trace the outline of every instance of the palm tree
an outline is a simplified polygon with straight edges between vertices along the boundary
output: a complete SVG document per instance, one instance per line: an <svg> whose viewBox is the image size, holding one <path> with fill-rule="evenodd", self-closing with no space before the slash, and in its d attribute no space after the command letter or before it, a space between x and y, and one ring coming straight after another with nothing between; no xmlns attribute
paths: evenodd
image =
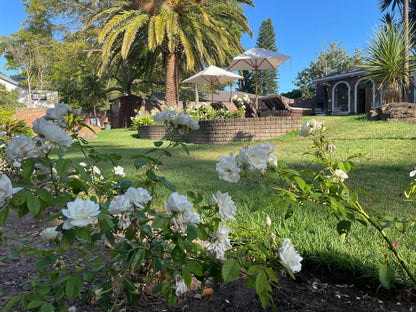
<svg viewBox="0 0 416 312"><path fill-rule="evenodd" d="M416 69L414 56L409 56L408 68L407 69L405 55L408 48L405 36L405 32L403 28L399 29L392 24L389 24L384 27L379 27L370 42L368 48L365 49L366 57L364 68L369 72L368 78L372 79L378 84L378 88L383 90L384 99L387 103L400 101L402 100L403 88L406 92L408 86L403 85L409 77L409 72L412 72ZM409 47L413 48L413 43L409 42Z"/></svg>
<svg viewBox="0 0 416 312"><path fill-rule="evenodd" d="M102 62L101 71L103 71L110 62L117 58L127 59L131 53L147 49L151 52L157 54L161 53L164 57L166 72L165 86L166 90L166 101L169 106L175 105L178 99L179 73L180 60L185 59L187 71L202 68L204 64L214 64L222 66L233 57L232 52L240 53L242 49L239 38L242 31L252 34L248 25L248 21L239 5L243 3L253 5L252 0L116 0L113 6L100 12L92 17L87 24L102 20L104 25L99 36L99 40L102 44Z"/></svg>

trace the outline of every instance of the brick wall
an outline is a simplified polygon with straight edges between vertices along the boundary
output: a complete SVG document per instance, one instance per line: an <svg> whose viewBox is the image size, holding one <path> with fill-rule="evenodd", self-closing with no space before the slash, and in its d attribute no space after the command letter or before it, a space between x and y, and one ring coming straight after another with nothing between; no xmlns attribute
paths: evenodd
<svg viewBox="0 0 416 312"><path fill-rule="evenodd" d="M298 129L302 126L302 113L293 113L288 116L275 116L255 118L230 119L222 120L199 121L200 129L192 132L187 136L186 140L191 143L200 144L223 144L231 142L238 142L262 140L284 135L286 132ZM159 140L167 137L167 134L163 126L154 125L152 126L139 126L138 131L139 137L143 139Z"/></svg>
<svg viewBox="0 0 416 312"><path fill-rule="evenodd" d="M28 125L32 127L32 123L38 118L40 118L44 116L47 108L28 108L25 107L21 108L16 108L16 114L15 112L16 120L25 120Z"/></svg>

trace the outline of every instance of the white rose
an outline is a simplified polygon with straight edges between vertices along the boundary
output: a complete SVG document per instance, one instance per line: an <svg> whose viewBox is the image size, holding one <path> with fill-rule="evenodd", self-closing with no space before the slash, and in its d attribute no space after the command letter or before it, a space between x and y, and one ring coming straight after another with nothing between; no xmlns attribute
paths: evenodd
<svg viewBox="0 0 416 312"><path fill-rule="evenodd" d="M165 212L173 212L182 213L186 210L192 210L193 206L193 204L189 202L186 196L184 195L179 195L176 191L169 196L168 200L163 202L163 208Z"/></svg>
<svg viewBox="0 0 416 312"><path fill-rule="evenodd" d="M45 137L49 142L63 146L68 146L72 144L72 138L64 130L60 128L57 124L50 120L46 120L45 118L37 118L33 123L33 131L38 134Z"/></svg>
<svg viewBox="0 0 416 312"><path fill-rule="evenodd" d="M119 195L114 197L112 201L110 202L109 209L107 210L113 214L117 214L134 211L133 210L133 206L131 202L129 197L124 195Z"/></svg>
<svg viewBox="0 0 416 312"><path fill-rule="evenodd" d="M124 171L124 168L120 166L117 166L113 168L114 174L116 175L120 175L121 177L125 177L126 175Z"/></svg>
<svg viewBox="0 0 416 312"><path fill-rule="evenodd" d="M216 170L219 176L219 178L223 180L228 182L235 183L239 181L240 177L240 169L238 166L237 161L235 157L234 158L232 152L229 157L221 155L219 156L220 158L220 162L216 164Z"/></svg>
<svg viewBox="0 0 416 312"><path fill-rule="evenodd" d="M343 170L339 169L336 169L334 173L337 179L338 179L342 182L346 179L348 178L347 172L346 174Z"/></svg>
<svg viewBox="0 0 416 312"><path fill-rule="evenodd" d="M40 236L46 241L53 241L57 238L58 234L58 231L56 231L56 227L51 227L44 229L40 234Z"/></svg>
<svg viewBox="0 0 416 312"><path fill-rule="evenodd" d="M57 123L60 127L65 128L67 124L65 117L66 116L68 116L71 111L72 110L70 106L69 106L64 103L55 103L55 107L53 108L48 108L46 111L45 118L48 119L57 120Z"/></svg>
<svg viewBox="0 0 416 312"><path fill-rule="evenodd" d="M34 158L41 158L46 156L48 152L51 145L46 143L44 139L38 136L35 137L31 139L34 145L32 150L27 154L27 157Z"/></svg>
<svg viewBox="0 0 416 312"><path fill-rule="evenodd" d="M178 297L182 294L186 293L188 289L184 281L184 280L181 275L176 275L175 278L176 287L176 291L175 293Z"/></svg>
<svg viewBox="0 0 416 312"><path fill-rule="evenodd" d="M174 111L169 110L165 110L158 113L153 117L153 120L157 123L162 123L171 121L174 115L176 115L176 112Z"/></svg>
<svg viewBox="0 0 416 312"><path fill-rule="evenodd" d="M193 212L193 210L188 210L188 209L184 211L183 215L183 219L185 223L190 224L199 224L201 220L200 221L200 217L198 213Z"/></svg>
<svg viewBox="0 0 416 312"><path fill-rule="evenodd" d="M120 217L118 225L120 229L125 230L131 225L130 217L126 214L124 214Z"/></svg>
<svg viewBox="0 0 416 312"><path fill-rule="evenodd" d="M10 180L7 175L4 174L0 174L0 207L1 207L6 203L13 197L13 188Z"/></svg>
<svg viewBox="0 0 416 312"><path fill-rule="evenodd" d="M217 194L212 196L211 200L213 204L217 205L219 208L219 212L223 221L225 221L225 219L229 219L230 221L234 221L235 219L236 211L237 209L232 199L228 194L229 193L222 193L219 191L217 191Z"/></svg>
<svg viewBox="0 0 416 312"><path fill-rule="evenodd" d="M414 177L416 174L416 170L414 170L409 173L410 177Z"/></svg>
<svg viewBox="0 0 416 312"><path fill-rule="evenodd" d="M213 252L215 255L217 260L224 262L226 261L225 254L226 250L224 244L218 241L216 241L208 246L207 249L209 251Z"/></svg>
<svg viewBox="0 0 416 312"><path fill-rule="evenodd" d="M246 151L246 156L248 165L249 164L249 169L255 169L260 170L267 169L267 165L269 161L269 158L265 150L260 146L254 146Z"/></svg>
<svg viewBox="0 0 416 312"><path fill-rule="evenodd" d="M311 134L316 134L321 131L325 131L325 127L322 122L319 122L314 119L310 119L312 120L307 121L301 128L299 132L299 136L303 136L305 137Z"/></svg>
<svg viewBox="0 0 416 312"><path fill-rule="evenodd" d="M228 250L232 248L230 241L228 236L231 230L231 229L227 227L220 223L217 230L214 234L214 237L216 240L224 245L225 250Z"/></svg>
<svg viewBox="0 0 416 312"><path fill-rule="evenodd" d="M185 221L182 216L176 216L172 218L170 222L170 226L171 226L173 231L177 233L185 234L185 233L187 229L187 225Z"/></svg>
<svg viewBox="0 0 416 312"><path fill-rule="evenodd" d="M143 209L146 204L152 199L152 197L147 190L139 187L140 188L134 188L130 187L125 194L129 199L132 204L141 209Z"/></svg>
<svg viewBox="0 0 416 312"><path fill-rule="evenodd" d="M282 261L286 267L288 269L293 273L300 272L301 268L301 263L300 263L303 259L296 251L293 245L291 244L290 239L286 238L282 241L282 245L279 249L279 256Z"/></svg>
<svg viewBox="0 0 416 312"><path fill-rule="evenodd" d="M62 209L63 215L68 218L64 221L63 229L70 229L75 226L84 227L94 222L95 222L96 218L100 212L99 209L99 204L92 201L90 199L84 200L77 198L75 201L67 203L68 209Z"/></svg>
<svg viewBox="0 0 416 312"><path fill-rule="evenodd" d="M14 137L10 143L9 144L7 150L6 148L7 159L11 160L22 159L26 157L33 150L34 146L33 140L30 136L26 136L22 134L21 135Z"/></svg>
<svg viewBox="0 0 416 312"><path fill-rule="evenodd" d="M270 217L267 216L265 222L266 226L269 227L272 225L272 221L271 221Z"/></svg>

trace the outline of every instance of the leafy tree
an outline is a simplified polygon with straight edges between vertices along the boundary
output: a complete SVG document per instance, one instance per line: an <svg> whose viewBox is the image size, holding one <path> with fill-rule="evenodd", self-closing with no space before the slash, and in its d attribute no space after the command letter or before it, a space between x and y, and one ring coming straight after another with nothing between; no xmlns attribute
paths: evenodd
<svg viewBox="0 0 416 312"><path fill-rule="evenodd" d="M0 83L0 108L5 109L14 108L17 106L19 106L17 102L18 97L18 93L17 89L16 89L12 91L8 91L4 85Z"/></svg>
<svg viewBox="0 0 416 312"><path fill-rule="evenodd" d="M405 81L404 77L409 76L409 71L413 73L416 69L416 60L414 55L410 56L409 68L405 66L406 61L404 56L407 49L407 45L403 28L399 29L390 23L385 27L381 27L375 32L373 37L365 51L366 53L366 62L364 67L369 73L368 77L374 80L378 84L378 88L382 88L384 99L387 103L401 101L403 92L406 89L403 83ZM410 48L413 48L413 44L411 41Z"/></svg>
<svg viewBox="0 0 416 312"><path fill-rule="evenodd" d="M256 47L262 48L276 52L278 52L278 49L276 45L276 34L273 27L272 22L270 16L267 20L263 20L260 27ZM278 70L268 70L264 71L258 71L258 95L269 95L278 93L278 85L277 81L278 77Z"/></svg>
<svg viewBox="0 0 416 312"><path fill-rule="evenodd" d="M300 89L292 89L294 90L285 93L281 93L281 96L287 97L291 99L297 99L302 97L302 93Z"/></svg>
<svg viewBox="0 0 416 312"><path fill-rule="evenodd" d="M162 54L166 70L166 100L168 105L174 105L178 98L179 73L180 61L184 58L188 71L200 68L207 64L223 65L233 57L231 51L242 52L237 29L251 33L247 21L239 5L241 3L254 5L251 0L233 1L219 0L215 1L193 0L176 0L154 1L137 0L123 1L116 0L110 8L102 10L91 18L87 24L98 22L104 23L99 39L102 44L102 65L101 72L103 72L107 65L118 58L127 59L130 53L145 50L157 54ZM228 27L230 23L237 27Z"/></svg>
<svg viewBox="0 0 416 312"><path fill-rule="evenodd" d="M312 81L319 78L338 72L345 69L357 67L363 65L363 58L360 51L356 48L354 55L350 56L346 50L341 47L342 42L334 41L336 42L329 42L329 46L326 51L322 51L317 56L317 60L310 63L309 67L300 71L295 79L294 84L301 90L303 98L311 98L315 96L316 92L316 87Z"/></svg>

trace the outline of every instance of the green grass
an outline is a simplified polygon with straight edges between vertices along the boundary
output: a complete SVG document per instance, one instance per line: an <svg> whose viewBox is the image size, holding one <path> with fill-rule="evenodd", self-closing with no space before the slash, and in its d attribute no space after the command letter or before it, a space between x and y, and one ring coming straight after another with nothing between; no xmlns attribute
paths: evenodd
<svg viewBox="0 0 416 312"><path fill-rule="evenodd" d="M217 146L189 144L189 157L180 147L173 151L173 157L165 158L159 174L163 175L176 185L178 192L184 194L189 190L200 191L207 200L218 190L229 193L237 204L238 215L234 233L238 233L239 229L255 231L268 235L265 231L264 220L268 214L273 221L272 231L280 238L290 237L305 258L326 265L349 269L357 274L374 275L376 266L384 261L385 248L377 233L358 224L353 226L353 230L344 242L336 232L336 219L327 216L326 212L320 207L309 205L295 211L293 216L286 220L276 211L249 212L259 198L259 190L246 183L232 184L219 180L214 169L220 155L228 155L233 151L238 152L242 145L240 142ZM316 117L317 120L326 122L327 136L337 147L336 157L342 160L352 154L363 153L356 161L357 167L349 173L349 178L345 181L349 187L365 189L371 197L363 196L360 200L366 210L374 217L397 216L414 219L415 204L405 201L403 190L412 181L408 173L416 167L415 155L416 149L416 124L376 122L370 122L361 116L353 116L333 117ZM127 129L115 129L98 133L98 138L90 140L90 145L104 153L117 153L123 155L124 159L121 163L132 182L138 179L139 174L134 167L130 156L143 153L153 147L153 141L137 139L135 131ZM298 137L296 131L287 134L283 137L274 138L266 141L274 143L277 149L275 156L297 169L318 169L317 165L311 163L309 156L303 154L311 150L312 142L310 138ZM392 233L394 240L399 243L399 250L403 257L409 261L411 268L416 268L416 231L412 230L403 235ZM81 161L81 154L71 150L68 156ZM110 174L111 168L108 164L103 174ZM162 192L160 200L169 194L167 190ZM261 142L248 142L249 147ZM305 116L304 121L312 118Z"/></svg>

